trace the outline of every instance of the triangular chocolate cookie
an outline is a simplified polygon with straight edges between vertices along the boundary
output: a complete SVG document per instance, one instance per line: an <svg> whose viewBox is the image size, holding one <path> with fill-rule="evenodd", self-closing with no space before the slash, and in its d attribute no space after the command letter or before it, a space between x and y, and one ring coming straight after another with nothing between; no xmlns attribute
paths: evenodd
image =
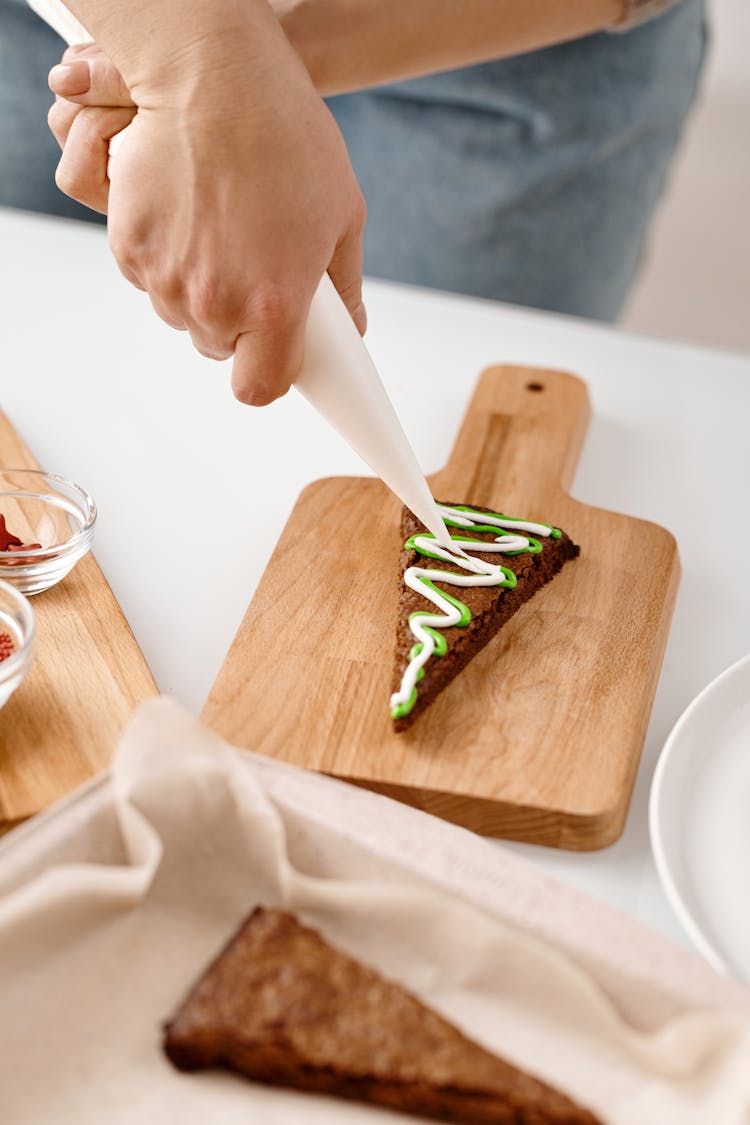
<svg viewBox="0 0 750 1125"><path fill-rule="evenodd" d="M561 1093L484 1050L402 988L335 948L287 912L257 908L200 979L165 1032L165 1053L183 1071L222 1065L261 1082L358 1099L424 1117L473 1125L597 1125L597 1118Z"/></svg>
<svg viewBox="0 0 750 1125"><path fill-rule="evenodd" d="M455 543L471 557L460 561L438 546L434 538L407 508L403 509L396 647L390 711L397 731L407 728L488 642L519 607L558 572L566 561L579 555L579 548L560 530L548 525L508 517L488 509L458 504L438 504ZM487 543L485 550L478 551L474 543ZM440 581L440 573L451 576Z"/></svg>

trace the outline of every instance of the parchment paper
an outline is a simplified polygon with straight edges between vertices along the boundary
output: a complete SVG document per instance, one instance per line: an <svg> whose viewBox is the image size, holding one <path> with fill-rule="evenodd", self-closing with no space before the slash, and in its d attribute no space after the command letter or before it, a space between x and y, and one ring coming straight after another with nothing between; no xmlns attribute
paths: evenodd
<svg viewBox="0 0 750 1125"><path fill-rule="evenodd" d="M318 1096L271 1090L226 1074L178 1075L162 1056L160 1029L203 967L257 902L291 908L335 943L404 984L482 1043L562 1088L614 1125L743 1125L750 1121L750 1001L748 992L620 914L556 884L519 858L464 831L373 794L260 757L234 751L174 705L161 699L142 706L123 739L109 777L11 835L0 849L0 1117L11 1125L109 1122L323 1124L408 1120L396 1114Z"/></svg>

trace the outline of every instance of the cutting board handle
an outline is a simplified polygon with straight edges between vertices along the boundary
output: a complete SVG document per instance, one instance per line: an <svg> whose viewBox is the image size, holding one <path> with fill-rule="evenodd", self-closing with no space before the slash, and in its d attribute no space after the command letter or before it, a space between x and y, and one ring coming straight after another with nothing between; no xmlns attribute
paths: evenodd
<svg viewBox="0 0 750 1125"><path fill-rule="evenodd" d="M553 508L557 497L566 494L572 482L591 414L588 392L583 380L565 372L513 366L487 368L480 377L447 465L430 479L433 492L438 500L493 505L502 497L514 505L516 515L529 509L529 515L541 516L534 509L542 500Z"/></svg>

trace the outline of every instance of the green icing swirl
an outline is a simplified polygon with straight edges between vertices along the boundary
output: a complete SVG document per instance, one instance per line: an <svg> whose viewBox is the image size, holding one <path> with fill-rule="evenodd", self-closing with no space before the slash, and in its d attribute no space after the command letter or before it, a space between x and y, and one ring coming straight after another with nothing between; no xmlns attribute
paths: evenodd
<svg viewBox="0 0 750 1125"><path fill-rule="evenodd" d="M469 530L463 527L443 511L446 526L458 528L464 534L450 535L451 541L460 546L467 545L475 547L484 542L465 534L467 530L490 533L497 539L521 535L528 539L528 546L514 551L503 552L508 557L524 554L540 554L544 547L538 539L519 529L505 530L489 524L474 524ZM460 619L455 627L466 627L472 619L471 611L464 603L446 591L437 588L432 580L421 576L418 581L436 592L459 611ZM430 551L415 540L435 540L435 535L425 530L408 537L403 549L416 551L419 555L442 562L446 561L442 556ZM391 709L391 718L396 719L404 717L410 713L417 700L418 693L415 685L408 699ZM434 639L435 647L432 656L443 656L447 651L447 638L435 628L424 626L425 631ZM499 513L481 512L466 505L450 505L454 510L480 517L488 515L500 520L523 522ZM497 583L497 589L514 589L518 583L514 571L499 565L505 579ZM533 521L549 530L550 538L559 540L562 536L562 531L549 524ZM424 648L421 641L412 646L409 655L409 661L413 660ZM434 614L428 611L415 611L409 615L409 621L419 617L428 617ZM416 676L417 683L424 678L424 668L420 668Z"/></svg>

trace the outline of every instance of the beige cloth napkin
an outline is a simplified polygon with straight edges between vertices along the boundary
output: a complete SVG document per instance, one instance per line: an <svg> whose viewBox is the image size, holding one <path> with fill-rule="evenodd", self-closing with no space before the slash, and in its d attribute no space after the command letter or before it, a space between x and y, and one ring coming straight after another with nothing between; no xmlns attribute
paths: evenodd
<svg viewBox="0 0 750 1125"><path fill-rule="evenodd" d="M3 1120L15 1125L110 1122L334 1124L403 1119L399 1115L324 1098L268 1089L225 1074L179 1075L161 1056L160 1029L204 965L255 903L283 904L320 929L335 943L403 983L485 1045L563 1088L614 1125L745 1125L750 1119L750 1005L747 992L625 917L560 886L503 849L379 796L263 758L234 751L173 704L162 699L142 706L122 740L110 777L11 835L0 849L0 1083Z"/></svg>

